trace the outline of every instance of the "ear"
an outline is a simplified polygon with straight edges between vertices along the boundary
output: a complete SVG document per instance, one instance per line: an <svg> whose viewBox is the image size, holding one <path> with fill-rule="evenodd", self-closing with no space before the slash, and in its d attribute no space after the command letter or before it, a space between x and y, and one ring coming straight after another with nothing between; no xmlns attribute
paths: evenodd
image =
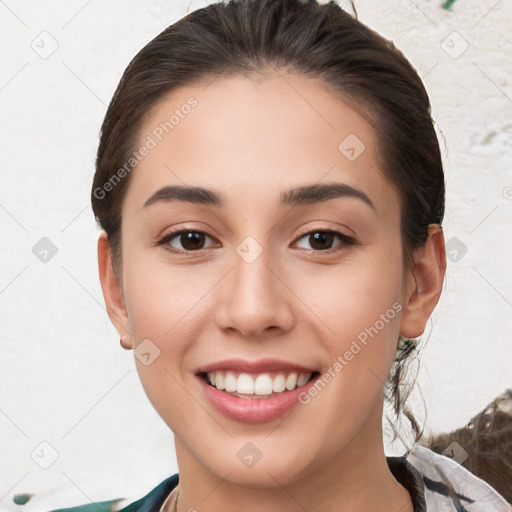
<svg viewBox="0 0 512 512"><path fill-rule="evenodd" d="M428 236L424 245L414 251L414 265L407 278L400 334L410 338L418 337L424 332L426 324L440 297L446 269L445 243L442 228L436 224L430 224L428 230Z"/></svg>
<svg viewBox="0 0 512 512"><path fill-rule="evenodd" d="M126 336L125 345L131 349L131 345L129 323L123 295L122 284L119 279L115 274L113 270L111 258L110 245L106 232L103 230L98 240L98 258L99 276L108 315L111 321L118 331L121 336Z"/></svg>

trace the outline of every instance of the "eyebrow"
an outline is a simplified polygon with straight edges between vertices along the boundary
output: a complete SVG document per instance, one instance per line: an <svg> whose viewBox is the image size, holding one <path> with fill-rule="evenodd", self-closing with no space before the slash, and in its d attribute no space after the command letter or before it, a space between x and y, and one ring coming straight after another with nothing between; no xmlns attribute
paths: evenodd
<svg viewBox="0 0 512 512"><path fill-rule="evenodd" d="M362 191L349 185L341 183L330 183L326 184L317 184L293 188L280 194L280 204L284 206L291 206L321 202L336 198L342 198L349 197L359 199L375 210L375 206L368 196ZM209 206L222 207L226 205L227 201L224 195L216 190L193 186L165 186L154 193L144 204L142 210L158 203L166 203L176 201L184 201L196 204Z"/></svg>

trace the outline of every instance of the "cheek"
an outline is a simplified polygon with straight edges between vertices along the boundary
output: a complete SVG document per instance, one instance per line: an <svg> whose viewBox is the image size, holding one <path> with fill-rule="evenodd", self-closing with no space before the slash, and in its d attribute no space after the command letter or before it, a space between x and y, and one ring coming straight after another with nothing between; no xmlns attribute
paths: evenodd
<svg viewBox="0 0 512 512"><path fill-rule="evenodd" d="M309 390L309 394L303 397L305 405L310 403L318 420L318 426L324 439L330 439L326 449L333 450L357 431L375 411L380 409L384 388L395 354L400 329L402 272L400 262L393 264L388 263L384 274L381 266L353 264L337 271L330 269L323 279L319 274L301 278L301 288L297 293L307 297L313 313L308 316L318 327L313 335L318 341L318 349L325 352L328 363L321 376L322 383L318 383L317 391ZM376 413L372 421L381 422Z"/></svg>
<svg viewBox="0 0 512 512"><path fill-rule="evenodd" d="M124 284L130 327L133 338L135 362L140 380L148 398L170 428L180 433L189 419L176 414L176 411L191 410L190 395L184 391L185 367L193 349L195 340L199 339L205 315L203 301L217 281L210 271L204 272L200 275L190 267L153 264L132 257L132 261L125 266L127 279ZM150 353L148 362L143 353Z"/></svg>
<svg viewBox="0 0 512 512"><path fill-rule="evenodd" d="M212 289L218 279L217 275L206 267L164 264L145 261L141 257L140 262L134 261L132 265L127 265L126 272L127 277L124 285L127 309L133 331L139 339L143 337L153 338L162 342L169 339L175 339L172 346L179 346L179 340L175 338L174 334L188 328L193 328L194 320L202 310L202 300Z"/></svg>
<svg viewBox="0 0 512 512"><path fill-rule="evenodd" d="M366 328L371 326L383 316L393 304L402 300L402 272L400 261L393 262L391 258L385 262L381 259L374 261L354 258L353 261L346 261L339 265L318 267L301 273L294 278L294 290L300 298L304 298L304 308L312 313L328 327L330 327L336 337L347 340L347 334L355 335ZM386 318L386 325L398 323L395 307Z"/></svg>
<svg viewBox="0 0 512 512"><path fill-rule="evenodd" d="M190 407L183 389L179 383L184 381L190 369L198 360L194 357L197 341L203 337L206 326L211 320L215 301L212 293L220 277L225 271L220 273L207 265L173 265L166 263L156 263L142 257L134 257L126 265L126 278L124 284L126 305L134 347L135 359L139 376L148 397L158 411L166 411L169 406L168 399L172 395L174 407ZM147 366L143 357L136 357L139 353L149 351L158 355ZM175 416L171 413L165 416L169 420Z"/></svg>
<svg viewBox="0 0 512 512"><path fill-rule="evenodd" d="M361 368L370 368L380 380L385 381L394 357L399 334L402 305L402 273L401 262L391 250L388 258L379 258L380 262L372 261L355 260L339 267L321 268L315 272L305 273L295 281L294 291L301 297L307 297L307 308L303 306L304 314L303 319L317 326L316 337L320 340L332 363L341 359L344 374L351 374L351 386L358 382Z"/></svg>

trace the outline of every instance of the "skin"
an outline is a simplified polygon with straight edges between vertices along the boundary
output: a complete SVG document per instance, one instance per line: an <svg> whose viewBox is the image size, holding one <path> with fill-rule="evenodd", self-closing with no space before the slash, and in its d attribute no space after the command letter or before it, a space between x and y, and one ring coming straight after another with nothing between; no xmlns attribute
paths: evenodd
<svg viewBox="0 0 512 512"><path fill-rule="evenodd" d="M139 136L141 141L193 95L199 103L134 169L122 208L122 273L118 277L112 270L108 240L103 232L98 241L99 274L109 317L133 349L147 338L160 349L160 355L148 367L135 358L140 379L150 401L174 433L180 477L179 512L190 510L272 512L307 510L311 512L343 511L413 511L409 493L395 480L386 463L382 436L383 388L394 357L399 334L411 337L420 336L439 297L445 270L444 242L441 228L432 224L426 244L414 252L414 268L404 269L401 250L400 205L397 191L380 171L376 136L369 123L319 82L297 75L270 73L264 76L223 78L173 90L149 112ZM218 413L203 394L195 375L198 366L233 357L248 359L278 358L325 372L363 330L374 324L396 302L402 309L307 405L298 405L286 418L260 424L239 423ZM355 196L290 207L279 205L279 194L293 187L318 183L345 183L366 193L374 208ZM216 189L226 197L225 207L198 205L182 201L158 202L144 209L144 202L163 186L187 184ZM173 228L206 232L204 248L175 255L156 242ZM306 233L334 229L357 240L350 246L335 237L329 254L322 253ZM337 148L349 134L355 134L367 147L352 163ZM249 264L235 250L246 236L252 236L262 248L261 256ZM248 441L254 444L263 456L251 469L242 464L236 454ZM178 235L166 247L184 250Z"/></svg>

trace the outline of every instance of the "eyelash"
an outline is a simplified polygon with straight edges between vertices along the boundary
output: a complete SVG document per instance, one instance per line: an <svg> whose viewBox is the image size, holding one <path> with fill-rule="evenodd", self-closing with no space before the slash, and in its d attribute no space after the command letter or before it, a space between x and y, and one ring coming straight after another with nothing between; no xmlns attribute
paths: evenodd
<svg viewBox="0 0 512 512"><path fill-rule="evenodd" d="M299 241L307 236L317 233L329 233L334 235L342 242L339 246L325 250L303 249L309 253L324 254L330 254L342 250L346 246L356 245L357 244L356 240L352 237L338 231L330 229L315 229L300 234L295 241ZM203 234L209 237L209 235L203 231L191 229L180 229L171 232L162 237L156 244L157 246L168 244L171 240L184 233L196 233ZM188 250L183 250L172 248L170 245L164 248L172 253L181 254L189 254L202 251L206 249Z"/></svg>

